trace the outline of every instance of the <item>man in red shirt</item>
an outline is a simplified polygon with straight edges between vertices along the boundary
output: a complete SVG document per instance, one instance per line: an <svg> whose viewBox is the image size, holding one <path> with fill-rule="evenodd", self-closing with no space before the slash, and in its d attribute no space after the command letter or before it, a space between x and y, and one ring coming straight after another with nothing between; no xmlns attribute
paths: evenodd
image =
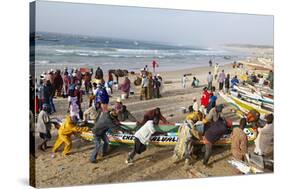
<svg viewBox="0 0 281 189"><path fill-rule="evenodd" d="M210 97L211 96L207 89L207 87L204 87L203 90L203 94L201 98L201 105L203 109L203 112L206 116L206 109L209 103Z"/></svg>
<svg viewBox="0 0 281 189"><path fill-rule="evenodd" d="M153 69L153 73L155 73L155 69L157 65L158 68L158 63L154 60L153 59L152 65Z"/></svg>

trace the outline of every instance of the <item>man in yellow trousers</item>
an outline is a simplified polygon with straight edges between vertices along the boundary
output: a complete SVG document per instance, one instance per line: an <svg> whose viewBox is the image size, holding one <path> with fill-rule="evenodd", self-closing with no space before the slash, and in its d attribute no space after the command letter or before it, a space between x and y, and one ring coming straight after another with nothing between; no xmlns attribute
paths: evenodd
<svg viewBox="0 0 281 189"><path fill-rule="evenodd" d="M64 144L64 149L62 154L64 155L68 155L71 149L72 142L71 139L71 135L78 132L85 132L89 130L89 128L87 127L77 127L75 122L75 118L78 119L75 117L73 117L73 118L68 115L66 118L66 119L58 131L58 137L54 145L53 150L52 148L53 153L56 153L59 147Z"/></svg>

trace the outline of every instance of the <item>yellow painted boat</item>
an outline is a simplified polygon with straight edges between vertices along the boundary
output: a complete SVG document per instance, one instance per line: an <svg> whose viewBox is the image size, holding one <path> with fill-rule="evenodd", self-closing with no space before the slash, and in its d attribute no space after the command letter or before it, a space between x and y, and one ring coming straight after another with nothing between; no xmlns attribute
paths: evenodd
<svg viewBox="0 0 281 189"><path fill-rule="evenodd" d="M230 97L237 105L241 107L245 110L249 111L254 109L258 111L261 115L264 114L264 115L272 113L273 112L271 112L267 110L263 109L260 107L251 103L245 101L233 96L230 96Z"/></svg>

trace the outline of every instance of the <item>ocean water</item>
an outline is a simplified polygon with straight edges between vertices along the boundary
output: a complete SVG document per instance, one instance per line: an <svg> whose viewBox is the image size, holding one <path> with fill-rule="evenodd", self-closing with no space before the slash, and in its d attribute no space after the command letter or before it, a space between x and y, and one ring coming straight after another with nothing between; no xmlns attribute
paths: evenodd
<svg viewBox="0 0 281 189"><path fill-rule="evenodd" d="M208 61L211 59L216 63L222 64L245 58L250 55L243 52L234 51L230 51L223 48L197 47L162 44L150 42L108 38L104 37L93 37L77 35L46 33L40 32L42 33L36 33L35 48L35 58L36 72L41 73L47 69L61 69L65 67L72 68L85 67L92 68L101 67L105 72L109 69L127 69L130 71L138 71L146 65L150 67L153 60L156 60L159 65L156 71L168 71L208 65Z"/></svg>

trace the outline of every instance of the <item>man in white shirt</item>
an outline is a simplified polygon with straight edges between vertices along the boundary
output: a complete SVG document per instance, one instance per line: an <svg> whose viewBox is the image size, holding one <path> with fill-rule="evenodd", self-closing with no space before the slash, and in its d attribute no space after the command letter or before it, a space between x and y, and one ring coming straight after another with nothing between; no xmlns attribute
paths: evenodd
<svg viewBox="0 0 281 189"><path fill-rule="evenodd" d="M193 97L193 106L192 104L193 111L198 112L199 110L199 105L197 101L196 97Z"/></svg>
<svg viewBox="0 0 281 189"><path fill-rule="evenodd" d="M209 90L213 89L212 88L213 75L212 75L210 71L207 77L208 89Z"/></svg>
<svg viewBox="0 0 281 189"><path fill-rule="evenodd" d="M255 140L255 147L254 152L259 155L269 155L272 151L273 153L273 133L274 129L273 124L273 114L270 114L266 116L266 125L262 128L258 128L258 135L256 139Z"/></svg>
<svg viewBox="0 0 281 189"><path fill-rule="evenodd" d="M50 118L48 114L48 112L49 106L47 104L43 104L42 107L42 109L38 115L37 122L37 128L40 137L43 141L37 148L41 150L44 151L47 149L47 143L51 138L51 127Z"/></svg>
<svg viewBox="0 0 281 189"><path fill-rule="evenodd" d="M146 101L148 97L147 96L148 83L149 81L148 82L147 76L144 75L142 78L141 87L141 91L140 100L143 100L143 96L144 97Z"/></svg>
<svg viewBox="0 0 281 189"><path fill-rule="evenodd" d="M160 120L159 116L155 116L153 120L149 120L135 133L134 138L135 136L134 142L135 142L133 150L128 154L128 157L126 161L127 164L131 164L133 163L133 159L136 154L140 154L146 150L146 146L148 143L151 136L156 132L156 128L158 127L159 121Z"/></svg>
<svg viewBox="0 0 281 189"><path fill-rule="evenodd" d="M217 62L216 65L214 67L214 77L216 81L219 71L219 66Z"/></svg>
<svg viewBox="0 0 281 189"><path fill-rule="evenodd" d="M187 83L188 79L186 74L184 74L182 80L182 84L183 88L185 88Z"/></svg>

